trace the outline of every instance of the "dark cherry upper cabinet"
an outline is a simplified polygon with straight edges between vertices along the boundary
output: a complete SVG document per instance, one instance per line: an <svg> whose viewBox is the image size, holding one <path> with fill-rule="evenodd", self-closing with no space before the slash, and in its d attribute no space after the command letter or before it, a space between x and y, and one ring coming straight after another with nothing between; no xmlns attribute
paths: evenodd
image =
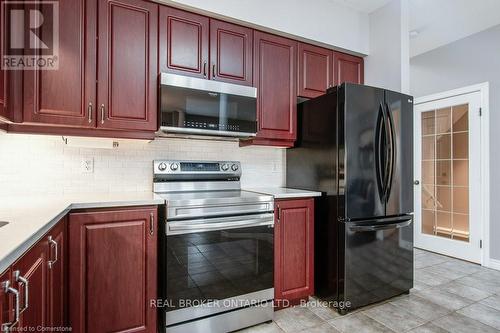
<svg viewBox="0 0 500 333"><path fill-rule="evenodd" d="M314 199L296 199L292 200L279 200L275 202L276 219L275 224L275 298L277 306L280 307L287 304L283 300L289 301L293 304L296 300L306 299L314 293Z"/></svg>
<svg viewBox="0 0 500 333"><path fill-rule="evenodd" d="M203 78L209 78L209 18L199 15L168 7L164 6L160 6L159 33L160 72L167 72Z"/></svg>
<svg viewBox="0 0 500 333"><path fill-rule="evenodd" d="M7 73L2 70L0 65L0 117L4 117L5 118L7 117L6 100L7 92L6 94L6 89L7 85L6 82L7 78L6 75ZM0 41L3 41L5 37L6 26L3 17L3 15L0 15ZM5 0L0 0L0 6L3 6L3 1ZM3 45L0 45L0 49L4 49Z"/></svg>
<svg viewBox="0 0 500 333"><path fill-rule="evenodd" d="M296 86L297 42L289 39L257 31L254 31L254 81L257 88L257 114L258 128L257 139L271 140L294 141L296 138L296 105L297 91Z"/></svg>
<svg viewBox="0 0 500 333"><path fill-rule="evenodd" d="M157 127L157 100L158 54L158 6L150 2L138 0L99 0L99 14L98 29L99 43L98 66L99 70L97 107L98 111L98 128L113 129L155 131Z"/></svg>
<svg viewBox="0 0 500 333"><path fill-rule="evenodd" d="M57 125L85 127L95 127L95 102L96 68L95 59L96 55L95 22L96 18L96 1L73 0L69 1L58 1L60 26L59 33L59 53L57 62L58 70L23 70L24 82L23 121L30 123L43 123ZM44 33L42 24L42 34ZM125 54L129 51L120 53Z"/></svg>
<svg viewBox="0 0 500 333"><path fill-rule="evenodd" d="M8 86L8 78L7 76L8 72L1 69L0 65L0 118L9 118L9 115L7 105L7 98L8 94L7 90ZM7 26L5 23L3 16L3 11L0 15L0 33L2 34L0 37L0 41L5 41ZM3 5L4 0L0 0L0 6L4 6ZM0 49L4 49L4 45L0 45Z"/></svg>
<svg viewBox="0 0 500 333"><path fill-rule="evenodd" d="M157 299L157 207L140 207L136 208L70 213L69 240L70 259L69 263L70 323L74 332L142 332L157 333L157 309L150 306L150 299Z"/></svg>
<svg viewBox="0 0 500 333"><path fill-rule="evenodd" d="M25 309L22 313L17 327L21 328L28 327L47 327L48 310L47 306L48 284L47 282L48 272L49 249L46 241L42 240L36 244L15 263L12 266L12 280L15 287L20 293L20 306L21 310ZM25 296L28 290L28 297ZM29 302L26 304L26 299ZM25 284L24 278L27 282Z"/></svg>
<svg viewBox="0 0 500 333"><path fill-rule="evenodd" d="M344 82L363 84L364 82L364 62L363 58L358 57L334 51L334 75L335 77L334 84L338 85Z"/></svg>
<svg viewBox="0 0 500 333"><path fill-rule="evenodd" d="M67 246L66 217L48 233L44 239L47 243L49 250L48 275L47 281L48 285L47 292L47 311L48 317L47 322L49 327L62 327L66 325L67 321Z"/></svg>
<svg viewBox="0 0 500 333"><path fill-rule="evenodd" d="M252 86L253 82L253 72L252 74L253 56L252 52L253 44L253 30L248 28L216 20L210 19L210 60L211 64L210 71L210 76L212 80L222 81L236 84Z"/></svg>
<svg viewBox="0 0 500 333"><path fill-rule="evenodd" d="M309 98L314 98L325 93L327 88L333 86L333 51L313 45L302 43L298 43L298 96Z"/></svg>

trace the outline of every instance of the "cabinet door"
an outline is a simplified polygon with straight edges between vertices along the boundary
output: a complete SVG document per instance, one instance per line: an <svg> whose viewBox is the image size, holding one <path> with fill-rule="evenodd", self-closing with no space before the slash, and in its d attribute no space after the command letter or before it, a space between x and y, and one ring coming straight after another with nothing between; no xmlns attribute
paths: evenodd
<svg viewBox="0 0 500 333"><path fill-rule="evenodd" d="M17 325L18 329L34 329L47 326L47 289L48 247L46 241L41 241L36 244L17 261L12 267L12 280L15 287L20 293L20 304L21 310L26 309L21 313L19 324ZM24 284L23 279L26 279L28 282ZM25 297L27 292L28 298ZM26 304L26 298L28 301Z"/></svg>
<svg viewBox="0 0 500 333"><path fill-rule="evenodd" d="M98 81L98 127L110 129L138 130L155 131L157 127L157 79L158 75L157 54L157 44L158 6L154 3L138 0L99 0L99 20L98 25L99 45L98 64L99 70Z"/></svg>
<svg viewBox="0 0 500 333"><path fill-rule="evenodd" d="M297 43L291 40L262 32L254 31L254 78L257 88L258 99L257 104L258 128L258 137L267 139L288 140L296 140L296 99L297 95L296 84L296 65Z"/></svg>
<svg viewBox="0 0 500 333"><path fill-rule="evenodd" d="M66 272L67 274L66 258L67 254L66 249L66 217L52 229L44 239L47 243L49 248L48 277L48 300L47 304L48 308L48 327L62 327L66 325Z"/></svg>
<svg viewBox="0 0 500 333"><path fill-rule="evenodd" d="M74 213L70 214L69 233L69 248L70 252L69 275L70 322L75 332L156 332L157 322L157 309L150 306L150 299L157 299L157 210L155 206L131 209Z"/></svg>
<svg viewBox="0 0 500 333"><path fill-rule="evenodd" d="M7 74L8 72L1 69L2 66L0 66L0 117L8 118L7 101L7 95L8 97L7 90L8 85L7 82ZM4 16L2 11L0 14L0 42L4 43L4 45L0 45L0 49L4 50L5 46L5 41L7 26L3 16ZM0 0L0 5L3 9L4 3L3 5L4 0Z"/></svg>
<svg viewBox="0 0 500 333"><path fill-rule="evenodd" d="M95 127L95 119L96 51L95 29L96 11L95 1L73 0L69 1L58 1L59 11L59 53L57 62L58 70L27 70L23 72L24 78L24 95L23 106L24 122L41 123L70 126L87 127ZM44 24L41 28L43 34Z"/></svg>
<svg viewBox="0 0 500 333"><path fill-rule="evenodd" d="M327 88L333 86L333 51L319 47L303 43L298 43L298 95L302 97L311 98L319 96L325 93Z"/></svg>
<svg viewBox="0 0 500 333"><path fill-rule="evenodd" d="M164 6L160 6L160 25L159 29L160 39L160 71L173 73L203 78L208 78L209 38L209 20L207 17Z"/></svg>
<svg viewBox="0 0 500 333"><path fill-rule="evenodd" d="M4 71L0 69L0 117L6 118L10 118L9 117L7 106L7 95L8 97L7 88L8 87L7 80L7 71Z"/></svg>
<svg viewBox="0 0 500 333"><path fill-rule="evenodd" d="M219 81L251 86L253 74L252 73L253 55L252 53L253 33L252 29L220 21L210 19L210 56L211 68L210 73L211 79Z"/></svg>
<svg viewBox="0 0 500 333"><path fill-rule="evenodd" d="M334 52L334 74L335 80L334 84L339 85L344 82L363 84L364 82L364 62L363 58L358 57L338 52Z"/></svg>
<svg viewBox="0 0 500 333"><path fill-rule="evenodd" d="M12 298L13 298L11 293L5 291L5 284L8 283L8 285L13 287L11 281L11 271L10 269L0 274L0 330L2 333L3 326L1 325L6 325L12 322L14 318L13 317L13 305Z"/></svg>
<svg viewBox="0 0 500 333"><path fill-rule="evenodd" d="M304 199L300 200L289 200L277 201L276 204L275 241L275 299L278 300L278 305L282 304L279 300L287 300L292 301L306 298L314 293L314 203L313 199Z"/></svg>

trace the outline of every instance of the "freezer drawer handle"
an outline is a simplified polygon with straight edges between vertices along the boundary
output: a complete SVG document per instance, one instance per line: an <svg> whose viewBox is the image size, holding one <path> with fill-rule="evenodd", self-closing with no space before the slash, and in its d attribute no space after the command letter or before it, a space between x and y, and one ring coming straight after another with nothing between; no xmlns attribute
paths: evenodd
<svg viewBox="0 0 500 333"><path fill-rule="evenodd" d="M384 224L378 225L355 225L348 227L353 231L358 232L371 231L375 231L393 229L397 229L405 227L410 225L412 221L413 220L409 219L404 221L395 223Z"/></svg>

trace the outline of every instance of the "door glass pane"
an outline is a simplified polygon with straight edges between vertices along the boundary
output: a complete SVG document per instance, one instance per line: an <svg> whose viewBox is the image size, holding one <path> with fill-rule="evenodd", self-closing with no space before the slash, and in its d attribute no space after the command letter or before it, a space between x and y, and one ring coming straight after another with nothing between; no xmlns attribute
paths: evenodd
<svg viewBox="0 0 500 333"><path fill-rule="evenodd" d="M422 129L422 233L463 241L469 241L469 186L468 133L468 105L464 104L425 112L421 114Z"/></svg>

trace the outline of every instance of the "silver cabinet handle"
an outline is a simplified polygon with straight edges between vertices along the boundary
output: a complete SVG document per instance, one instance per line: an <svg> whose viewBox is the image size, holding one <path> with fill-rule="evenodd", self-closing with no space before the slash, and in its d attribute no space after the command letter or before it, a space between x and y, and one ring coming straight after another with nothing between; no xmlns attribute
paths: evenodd
<svg viewBox="0 0 500 333"><path fill-rule="evenodd" d="M88 123L92 123L92 116L93 110L93 106L92 102L89 102L88 107Z"/></svg>
<svg viewBox="0 0 500 333"><path fill-rule="evenodd" d="M21 308L20 313L22 313L28 308L29 304L28 302L29 298L29 280L24 277L20 275L20 272L21 271L17 270L13 272L14 279L20 284L20 286L24 285L24 305L22 309ZM21 290L19 286L19 291Z"/></svg>
<svg viewBox="0 0 500 333"><path fill-rule="evenodd" d="M215 80L216 74L216 66L214 63L212 66L212 79Z"/></svg>
<svg viewBox="0 0 500 333"><path fill-rule="evenodd" d="M153 235L154 233L154 214L152 213L150 213L150 235Z"/></svg>
<svg viewBox="0 0 500 333"><path fill-rule="evenodd" d="M105 108L104 104L101 104L100 108L101 110L101 124L104 124L105 116Z"/></svg>
<svg viewBox="0 0 500 333"><path fill-rule="evenodd" d="M48 239L49 244L53 245L55 250L55 258L54 260L50 260L48 261L48 265L49 269L52 269L53 265L58 261L58 243L51 237L53 236L49 236Z"/></svg>
<svg viewBox="0 0 500 333"><path fill-rule="evenodd" d="M2 323L1 326L1 332L10 332L13 327L19 322L20 316L20 306L19 291L15 289L10 286L10 281L4 281L2 284L2 289L3 289L5 293L10 293L14 294L15 298L15 310L14 308L15 317L13 322L6 323Z"/></svg>
<svg viewBox="0 0 500 333"><path fill-rule="evenodd" d="M204 78L207 78L207 73L206 66L207 68L207 63L208 62L204 61L203 66L203 74Z"/></svg>

